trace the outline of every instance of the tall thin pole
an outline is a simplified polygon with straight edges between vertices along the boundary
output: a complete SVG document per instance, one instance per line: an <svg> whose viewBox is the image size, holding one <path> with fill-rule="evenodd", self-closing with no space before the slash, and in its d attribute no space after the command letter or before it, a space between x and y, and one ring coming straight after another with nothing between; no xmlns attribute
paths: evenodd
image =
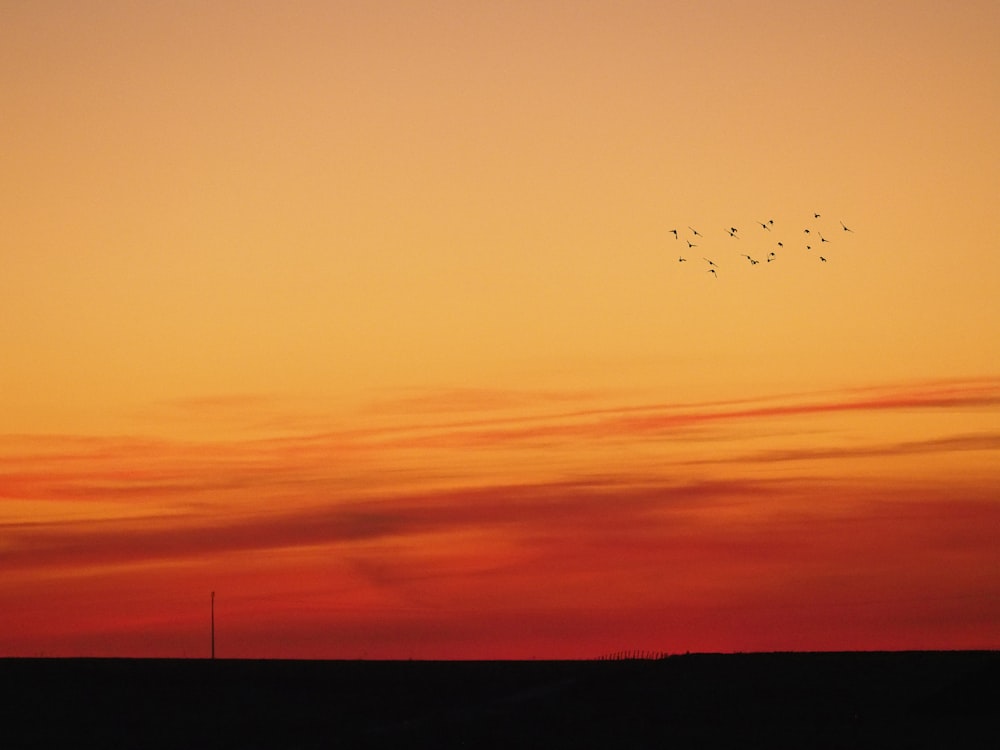
<svg viewBox="0 0 1000 750"><path fill-rule="evenodd" d="M215 660L215 638L214 615L214 603L215 593L213 590L211 593L211 658Z"/></svg>

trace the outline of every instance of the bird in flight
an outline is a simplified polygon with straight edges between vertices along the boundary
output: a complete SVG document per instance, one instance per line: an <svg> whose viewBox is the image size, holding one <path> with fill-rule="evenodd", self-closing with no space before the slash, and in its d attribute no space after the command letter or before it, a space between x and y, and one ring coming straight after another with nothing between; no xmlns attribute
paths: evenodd
<svg viewBox="0 0 1000 750"><path fill-rule="evenodd" d="M829 218L822 222L821 217L827 215L814 211L799 215L807 220L799 224L802 242L794 241L794 223L789 246L791 254L781 263L794 262L793 256L804 248L807 253L827 265L830 261L829 256L811 252L835 241L825 235L834 234L837 223L845 234L855 231L843 221ZM727 242L718 238L717 231L710 221L708 236L690 225L686 225L690 233L684 236L687 251L697 248L717 256L720 251L714 245ZM784 258L785 244L783 240L777 240L772 233L772 239L765 243L763 248L759 248L760 256L747 252L739 253L738 257L744 258L752 267L764 263L769 264L777 260L780 254ZM719 264L707 256L701 256L706 265L705 271L718 278ZM760 219L752 222L760 226L764 231L773 232L775 219ZM728 236L739 240L743 238L736 226L724 227ZM695 256L687 257L682 250L674 256L679 264L696 260ZM753 231L749 230L748 242L740 246L745 250L750 250L754 244ZM667 230L676 240L680 238L680 229ZM722 256L732 259L732 255L722 252ZM845 237L842 241L853 244ZM736 277L731 277L730 282L734 281Z"/></svg>

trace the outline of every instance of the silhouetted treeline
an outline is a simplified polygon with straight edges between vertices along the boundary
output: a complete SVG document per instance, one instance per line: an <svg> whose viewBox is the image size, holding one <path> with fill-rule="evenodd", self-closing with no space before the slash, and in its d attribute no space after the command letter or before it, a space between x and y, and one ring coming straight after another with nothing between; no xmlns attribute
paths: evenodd
<svg viewBox="0 0 1000 750"><path fill-rule="evenodd" d="M598 661L615 661L638 660L657 660L666 658L670 655L667 651L646 650L628 650L618 651L602 655L597 658Z"/></svg>
<svg viewBox="0 0 1000 750"><path fill-rule="evenodd" d="M605 748L693 747L840 748L995 748L1000 688L1000 652L910 652L663 655L655 651L623 650L602 660L505 662L86 659L0 659L0 747L21 749L62 747L145 748L211 747L216 748L479 748L544 747Z"/></svg>

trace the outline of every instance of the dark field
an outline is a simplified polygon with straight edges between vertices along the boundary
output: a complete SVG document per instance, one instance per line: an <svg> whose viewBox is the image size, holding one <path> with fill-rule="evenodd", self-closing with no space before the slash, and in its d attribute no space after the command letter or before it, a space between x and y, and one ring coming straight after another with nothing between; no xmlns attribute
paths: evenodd
<svg viewBox="0 0 1000 750"><path fill-rule="evenodd" d="M7 748L50 747L237 747L241 748L492 747L666 747L927 748L1000 746L1000 652L876 652L860 653L681 655L653 661L416 662L87 659L1 659L0 746Z"/></svg>

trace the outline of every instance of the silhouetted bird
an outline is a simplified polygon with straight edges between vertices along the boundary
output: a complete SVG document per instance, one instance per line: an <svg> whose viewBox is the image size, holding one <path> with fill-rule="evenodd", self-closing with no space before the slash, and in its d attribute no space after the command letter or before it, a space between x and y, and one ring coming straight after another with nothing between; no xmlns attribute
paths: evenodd
<svg viewBox="0 0 1000 750"><path fill-rule="evenodd" d="M702 236L699 232L692 227L689 226L689 230L690 228L694 235L695 236Z"/></svg>
<svg viewBox="0 0 1000 750"><path fill-rule="evenodd" d="M675 240L678 239L678 230L674 229L670 230L669 231L674 234Z"/></svg>
<svg viewBox="0 0 1000 750"><path fill-rule="evenodd" d="M761 222L756 222L759 224L767 231L771 231L770 225L769 227L767 223ZM769 222L773 224L773 221Z"/></svg>
<svg viewBox="0 0 1000 750"><path fill-rule="evenodd" d="M808 228L803 230L805 232L803 233L809 234L810 232L810 230Z"/></svg>
<svg viewBox="0 0 1000 750"><path fill-rule="evenodd" d="M821 256L819 256L819 259L823 262L827 262L827 260L825 257Z"/></svg>
<svg viewBox="0 0 1000 750"><path fill-rule="evenodd" d="M821 215L817 213L814 212L813 216L818 219L819 217L820 219Z"/></svg>
<svg viewBox="0 0 1000 750"><path fill-rule="evenodd" d="M826 239L825 239L820 232L818 235L820 237L821 243L825 243L830 241Z"/></svg>
<svg viewBox="0 0 1000 750"><path fill-rule="evenodd" d="M736 239L740 239L737 235L738 230L734 227L732 227L727 230L730 236L736 238Z"/></svg>
<svg viewBox="0 0 1000 750"><path fill-rule="evenodd" d="M717 280L717 274L715 269L710 269L706 272L713 274L713 275Z"/></svg>
<svg viewBox="0 0 1000 750"><path fill-rule="evenodd" d="M696 247L699 246L692 243L689 240L685 242L687 242L687 246L690 248Z"/></svg>
<svg viewBox="0 0 1000 750"><path fill-rule="evenodd" d="M713 261L703 256L703 259L707 262L708 262L710 266L718 267L716 263Z"/></svg>
<svg viewBox="0 0 1000 750"><path fill-rule="evenodd" d="M841 220L841 225L844 231L851 232L853 233L853 230L849 229Z"/></svg>
<svg viewBox="0 0 1000 750"><path fill-rule="evenodd" d="M686 262L687 259L683 257L679 257L678 260L680 262Z"/></svg>

